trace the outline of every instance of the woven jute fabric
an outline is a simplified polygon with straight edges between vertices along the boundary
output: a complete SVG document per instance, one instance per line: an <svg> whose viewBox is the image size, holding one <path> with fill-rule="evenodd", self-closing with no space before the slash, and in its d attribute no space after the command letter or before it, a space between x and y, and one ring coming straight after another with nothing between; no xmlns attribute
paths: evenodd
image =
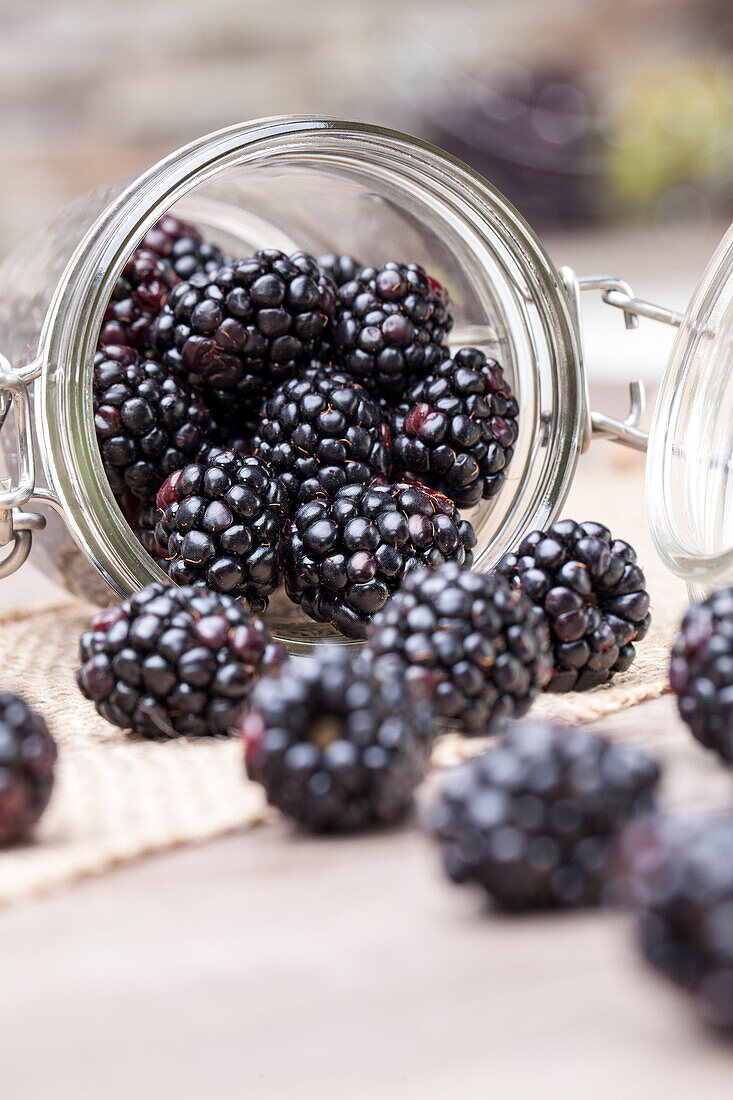
<svg viewBox="0 0 733 1100"><path fill-rule="evenodd" d="M1 688L18 692L45 714L59 744L59 760L54 797L32 840L0 853L0 904L18 900L173 846L196 842L264 821L269 815L260 788L244 779L241 746L237 739L185 740L157 743L132 738L99 718L92 705L82 698L74 682L79 635L87 625L92 609L78 602L0 617L0 644L3 657ZM684 587L659 566L648 536L643 507L643 466L633 458L602 453L585 462L563 514L579 520L593 519L607 523L617 537L624 537L636 546L649 583L654 624L632 668L609 685L589 693L541 697L533 712L571 722L589 722L660 695L666 690L669 648L685 602ZM440 739L435 751L435 764L449 764L483 746L450 734Z"/></svg>

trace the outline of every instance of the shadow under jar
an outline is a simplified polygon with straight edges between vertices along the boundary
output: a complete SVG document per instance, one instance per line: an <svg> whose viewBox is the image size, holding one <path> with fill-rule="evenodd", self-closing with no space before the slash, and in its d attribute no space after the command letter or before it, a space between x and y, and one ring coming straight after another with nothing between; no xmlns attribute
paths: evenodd
<svg viewBox="0 0 733 1100"><path fill-rule="evenodd" d="M0 436L9 474L0 487L0 577L12 574L26 558L35 532L34 560L44 556L67 588L103 604L164 576L134 536L116 502L103 472L92 416L93 359L106 305L126 260L148 230L168 210L196 224L205 238L234 256L245 256L260 248L350 253L373 265L394 258L420 263L449 290L455 323L449 339L451 349L472 345L499 360L520 405L519 433L506 482L496 497L466 512L479 537L473 567L485 571L530 531L551 522L561 508L580 457L594 431L643 450L647 439L635 426L641 409L641 388L633 389L632 413L623 424L589 412L578 310L580 289L598 289L609 303L622 309L629 328L641 313L679 324L680 316L636 300L625 282L605 277L580 280L568 269L557 270L528 225L492 185L449 155L404 134L343 120L294 116L246 123L209 135L174 153L139 177L75 202L49 225L25 237L0 267ZM333 631L310 621L276 594L266 615L273 632L296 652L333 637Z"/></svg>

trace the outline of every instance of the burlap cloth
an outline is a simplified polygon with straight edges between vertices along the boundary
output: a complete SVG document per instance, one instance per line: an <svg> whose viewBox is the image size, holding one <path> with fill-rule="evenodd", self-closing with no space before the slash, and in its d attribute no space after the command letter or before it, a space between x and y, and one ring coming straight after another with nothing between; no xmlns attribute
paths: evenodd
<svg viewBox="0 0 733 1100"><path fill-rule="evenodd" d="M244 779L241 750L237 739L150 743L132 739L103 721L77 690L74 679L79 635L88 623L91 608L76 602L29 612L0 615L0 645L4 658L1 688L17 691L45 714L58 741L60 754L54 797L32 841L0 853L0 904L27 897L148 854L263 822L268 813L259 788ZM652 597L653 626L632 669L608 686L585 694L541 697L534 712L574 722L591 721L665 693L669 646L685 602L684 588L657 562L648 533L643 509L643 466L639 458L602 446L584 461L563 515L601 521L637 547ZM449 734L436 745L435 762L445 765L480 746Z"/></svg>

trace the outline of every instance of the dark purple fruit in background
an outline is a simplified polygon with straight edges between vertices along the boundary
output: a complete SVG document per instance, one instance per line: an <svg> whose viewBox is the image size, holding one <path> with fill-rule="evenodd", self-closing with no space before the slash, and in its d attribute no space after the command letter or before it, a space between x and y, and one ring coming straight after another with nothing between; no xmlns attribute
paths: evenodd
<svg viewBox="0 0 733 1100"><path fill-rule="evenodd" d="M670 684L677 697L680 715L702 745L717 752L726 763L733 763L733 587L727 586L717 590L705 601L690 607L683 620L679 634L672 651L670 666Z"/></svg>
<svg viewBox="0 0 733 1100"><path fill-rule="evenodd" d="M24 837L41 816L49 801L54 781L54 772L57 756L56 746L43 717L30 709L24 701L15 694L4 692L0 694L0 845L6 845Z"/></svg>

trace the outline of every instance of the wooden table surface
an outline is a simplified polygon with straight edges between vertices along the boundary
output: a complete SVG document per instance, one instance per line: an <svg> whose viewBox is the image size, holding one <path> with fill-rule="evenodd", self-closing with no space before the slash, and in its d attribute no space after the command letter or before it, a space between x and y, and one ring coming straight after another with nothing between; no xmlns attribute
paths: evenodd
<svg viewBox="0 0 733 1100"><path fill-rule="evenodd" d="M286 1098L523 1098L603 1100L681 1100L695 1094L714 1100L731 1097L733 1049L702 1028L686 1000L640 964L626 917L602 912L516 918L495 916L472 889L453 887L441 878L433 845L415 828L355 839L306 839L279 825L264 827L137 864L55 895L1 911L0 1095L11 1100L80 1100ZM684 798L689 775L717 798L728 797L729 778L716 763L693 744L666 697L605 720L605 730L655 743L668 764L670 798Z"/></svg>

